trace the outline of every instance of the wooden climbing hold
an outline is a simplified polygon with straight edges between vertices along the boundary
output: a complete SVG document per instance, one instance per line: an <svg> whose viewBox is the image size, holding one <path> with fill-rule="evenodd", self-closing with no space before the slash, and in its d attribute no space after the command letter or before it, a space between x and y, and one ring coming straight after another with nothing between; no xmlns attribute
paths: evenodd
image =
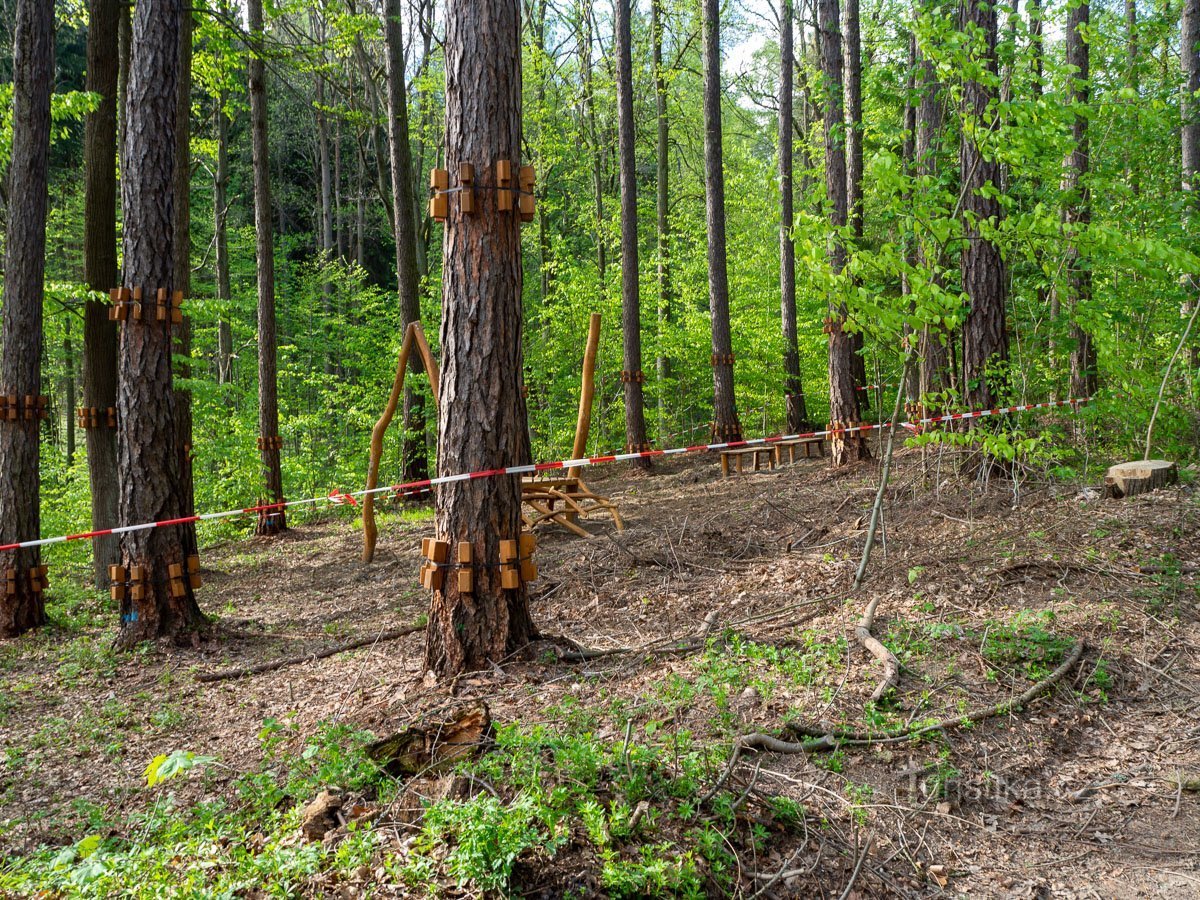
<svg viewBox="0 0 1200 900"><path fill-rule="evenodd" d="M512 181L512 163L507 160L500 160L495 163L497 189L497 210L503 212L512 211L513 205L511 185Z"/></svg>
<svg viewBox="0 0 1200 900"><path fill-rule="evenodd" d="M517 566L519 558L519 550L518 541L509 539L500 541L501 585L502 589L519 589L521 581Z"/></svg>
<svg viewBox="0 0 1200 900"><path fill-rule="evenodd" d="M474 186L475 170L473 165L469 163L459 163L459 177L460 187L459 206L461 214L470 215L475 213L475 199Z"/></svg>
<svg viewBox="0 0 1200 900"><path fill-rule="evenodd" d="M431 170L430 181L431 196L429 200L429 216L438 222L444 222L448 216L448 197L447 192L449 188L449 174L447 170L435 168Z"/></svg>
<svg viewBox="0 0 1200 900"><path fill-rule="evenodd" d="M460 594L472 594L473 587L472 544L467 541L460 541L457 546L457 562L458 566L457 577L457 589Z"/></svg>

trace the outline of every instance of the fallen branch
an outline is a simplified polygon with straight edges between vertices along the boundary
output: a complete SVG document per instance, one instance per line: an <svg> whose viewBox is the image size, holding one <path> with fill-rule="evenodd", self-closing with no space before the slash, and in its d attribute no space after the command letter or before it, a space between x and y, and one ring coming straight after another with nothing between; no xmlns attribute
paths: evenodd
<svg viewBox="0 0 1200 900"><path fill-rule="evenodd" d="M858 642L883 664L884 669L883 678L872 693L871 700L878 701L889 691L898 686L900 675L900 667L898 657L873 635L872 631L876 609L882 596L877 595L868 605L858 623L854 633Z"/></svg>
<svg viewBox="0 0 1200 900"><path fill-rule="evenodd" d="M713 786L700 800L701 805L712 799L727 783L743 753L748 750L762 750L784 754L807 754L835 750L841 747L889 744L908 742L931 732L977 724L987 719L1007 714L1023 707L1062 680L1077 664L1085 648L1085 641L1081 638L1054 671L1015 698L989 706L976 707L962 714L898 734L883 735L834 729L818 729L808 726L790 724L784 727L793 734L810 739L801 741L789 741L761 732L756 732L739 737L734 743L730 758L723 773Z"/></svg>
<svg viewBox="0 0 1200 900"><path fill-rule="evenodd" d="M209 673L201 673L196 676L197 682L208 683L262 674L306 662L327 658L331 656L380 642L394 640L424 630L424 626L410 626L410 627L383 632L377 635L360 639L307 654L274 660L249 666L240 667Z"/></svg>

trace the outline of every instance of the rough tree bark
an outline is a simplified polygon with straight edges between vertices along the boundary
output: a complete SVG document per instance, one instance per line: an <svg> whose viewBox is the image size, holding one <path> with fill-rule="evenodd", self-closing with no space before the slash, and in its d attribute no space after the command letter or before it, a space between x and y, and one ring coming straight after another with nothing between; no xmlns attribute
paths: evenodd
<svg viewBox="0 0 1200 900"><path fill-rule="evenodd" d="M262 0L247 0L248 23L252 44L248 67L251 121L257 268L258 314L259 426L265 498L270 502L280 501L284 498L278 435L277 360L276 314L268 134L268 110L265 89L265 68L261 53L261 44L264 33ZM258 534L275 534L286 529L285 510L281 509L261 518L257 528Z"/></svg>
<svg viewBox="0 0 1200 900"><path fill-rule="evenodd" d="M780 189L780 252L781 322L784 345L783 366L787 433L797 433L805 428L808 416L801 377L798 344L795 281L795 250L792 231L794 224L793 191L793 71L794 67L793 36L794 12L792 0L783 0L780 15L780 75L778 129L778 170Z"/></svg>
<svg viewBox="0 0 1200 900"><path fill-rule="evenodd" d="M858 0L845 0L843 14L846 133L846 169L848 200L848 219L855 245L861 244L864 234L863 189L864 160L863 155L862 70L859 4ZM870 393L862 389L867 385L864 351L864 334L856 330L849 336L854 351L851 361L855 386L858 391L860 407L869 407Z"/></svg>
<svg viewBox="0 0 1200 900"><path fill-rule="evenodd" d="M181 0L155 0L138 4L134 15L125 142L122 159L125 288L142 291L142 304L136 304L121 328L119 345L118 452L120 483L119 520L122 526L179 518L183 511L176 433L177 398L173 389L170 322L158 321L155 298L159 290L173 291L175 178ZM179 527L169 526L125 533L121 538L121 563L128 572L139 566L144 571L144 596L135 600L131 589L120 603L121 629L116 644L127 649L142 640L167 637L180 643L205 631L207 624L186 577L175 597L170 587L170 566L185 564L185 548Z"/></svg>
<svg viewBox="0 0 1200 900"><path fill-rule="evenodd" d="M414 193L405 77L403 34L401 24L402 0L387 0L385 7L385 29L387 69L388 133L391 168L396 266L402 329L407 329L408 323L420 321L417 231L414 216ZM425 413L423 396L406 383L404 397L403 480L410 481L427 477L428 463L425 442ZM424 367L419 354L411 354L409 366L410 374L423 374Z"/></svg>
<svg viewBox="0 0 1200 900"><path fill-rule="evenodd" d="M502 467L530 454L525 401L522 396L521 298L522 284L520 221L517 211L500 211L496 162L510 162L515 179L521 144L521 74L519 0L448 0L446 10L446 164L455 173L460 162L474 164L477 186L474 215L463 215L454 201L445 227L442 328L443 361L439 390L439 475ZM475 562L473 594L459 594L453 569L442 590L433 592L426 638L425 667L446 676L499 660L536 636L525 586L503 591L497 567L500 540L516 540L520 533L521 489L519 475L453 482L438 488L436 523L438 537L451 543L470 541Z"/></svg>
<svg viewBox="0 0 1200 900"><path fill-rule="evenodd" d="M842 54L838 0L818 0L821 65L824 83L825 176L830 225L833 230L829 242L828 256L834 275L840 275L846 266L846 249L841 233L847 225L848 211L845 128L843 104ZM838 299L830 302L828 324L828 369L830 392L830 421L834 428L859 423L860 412L853 368L854 348L851 336L843 330L847 313L845 301ZM835 467L870 457L867 442L859 431L848 434L834 434L831 439L831 462Z"/></svg>
<svg viewBox="0 0 1200 900"><path fill-rule="evenodd" d="M651 32L655 88L656 114L656 225L657 243L658 335L656 363L658 424L660 435L666 432L666 383L671 374L670 359L665 347L672 317L672 296L670 266L669 167L669 124L667 114L666 76L663 59L663 19L662 0L651 0Z"/></svg>
<svg viewBox="0 0 1200 900"><path fill-rule="evenodd" d="M987 135L995 128L997 7L986 0L963 0L960 26L974 50L973 55L991 77L984 80L963 79L962 102L964 120L973 124L962 132L960 151L965 241L960 263L962 285L970 304L962 330L962 383L965 402L972 408L994 407L1005 390L1003 373L987 369L1008 360L1008 340L1006 328L1006 266L996 244L981 234L981 223L998 224L1003 214L998 200L984 194L985 187L999 187L999 165L993 154L985 154L971 133Z"/></svg>
<svg viewBox="0 0 1200 900"><path fill-rule="evenodd" d="M1072 126L1073 145L1064 162L1062 223L1067 236L1066 262L1072 345L1070 360L1070 397L1092 397L1098 386L1097 359L1092 336L1078 321L1078 306L1090 303L1092 293L1091 262L1083 257L1075 239L1076 232L1087 227L1091 220L1090 189L1087 183L1089 164L1088 106L1090 93L1090 66L1089 37L1090 5L1084 0L1069 6L1066 34L1066 63L1074 72L1070 77L1069 95L1074 111Z"/></svg>
<svg viewBox="0 0 1200 900"><path fill-rule="evenodd" d="M715 441L741 440L742 435L735 401L733 356L730 326L726 239L725 194L721 121L720 0L703 0L703 107L705 127L705 186L708 245L709 289L714 394L712 436Z"/></svg>
<svg viewBox="0 0 1200 900"><path fill-rule="evenodd" d="M8 220L6 235L0 371L0 393L16 400L15 420L0 421L0 544L38 539L40 526L39 418L36 399L41 395L45 237L48 196L48 157L50 130L50 99L54 75L54 0L18 0L13 47L13 97ZM14 637L45 623L40 551L35 548L0 552L0 575L11 589L0 587L0 637Z"/></svg>
<svg viewBox="0 0 1200 900"><path fill-rule="evenodd" d="M116 183L118 62L118 35L122 4L117 0L90 0L86 89L100 96L98 107L86 116L84 151L85 207L84 232L84 276L89 288L106 296L119 280L116 228ZM84 310L83 407L105 410L116 407L117 377L117 328L109 319L109 304L96 300L87 300ZM118 496L116 430L107 426L106 415L101 427L85 429L85 438L91 498L91 520L93 530L112 528L117 522ZM108 585L108 567L119 562L119 540L107 534L93 541L94 580L98 587Z"/></svg>
<svg viewBox="0 0 1200 900"><path fill-rule="evenodd" d="M626 436L627 451L639 451L648 449L644 411L639 284L639 268L636 170L631 37L631 0L616 0L615 40L616 45L620 188L623 366ZM632 461L632 467L647 470L651 468L650 459L644 458Z"/></svg>

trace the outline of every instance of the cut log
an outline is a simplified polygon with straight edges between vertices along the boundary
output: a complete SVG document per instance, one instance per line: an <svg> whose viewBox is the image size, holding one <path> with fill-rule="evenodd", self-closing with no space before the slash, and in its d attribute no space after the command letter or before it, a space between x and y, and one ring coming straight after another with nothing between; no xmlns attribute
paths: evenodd
<svg viewBox="0 0 1200 900"><path fill-rule="evenodd" d="M1138 460L1115 465L1109 468L1105 478L1106 494L1113 498L1131 497L1177 482L1178 475L1176 463L1164 460Z"/></svg>

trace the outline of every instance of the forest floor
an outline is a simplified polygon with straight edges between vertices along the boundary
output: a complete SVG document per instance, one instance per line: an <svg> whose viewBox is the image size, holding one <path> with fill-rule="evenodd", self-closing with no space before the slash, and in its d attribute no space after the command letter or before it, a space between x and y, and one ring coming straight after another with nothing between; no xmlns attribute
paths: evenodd
<svg viewBox="0 0 1200 900"><path fill-rule="evenodd" d="M360 563L361 531L341 518L300 525L283 537L230 542L205 550L202 606L218 623L215 638L194 650L111 651L114 612L89 592L39 635L0 646L0 897L228 892L228 896L546 896L819 896L1200 897L1200 619L1200 494L1189 484L1120 502L1064 485L965 480L954 474L951 456L898 453L881 536L863 590L849 591L879 473L874 465L833 474L822 459L722 481L715 457L659 462L651 476L612 466L587 472L591 486L619 501L626 531L597 516L590 542L556 529L540 532L532 614L546 639L492 669L443 683L424 677L421 632L251 677L200 683L198 674L317 650L423 621L427 595L417 585L419 539L433 528L428 511L410 509L385 516L375 562ZM1052 690L1022 708L972 727L944 727L918 739L807 754L746 753L722 784L733 739L757 730L786 736L786 723L895 733L1019 694L1056 667L1079 638L1087 643L1082 658ZM382 774L364 756L365 743L487 703L494 737L452 773ZM882 669L852 638L867 598L882 595L875 632L903 663L899 688L881 705L868 702ZM339 795L323 829L304 808L325 787ZM163 754L180 776L148 787L146 766Z"/></svg>

